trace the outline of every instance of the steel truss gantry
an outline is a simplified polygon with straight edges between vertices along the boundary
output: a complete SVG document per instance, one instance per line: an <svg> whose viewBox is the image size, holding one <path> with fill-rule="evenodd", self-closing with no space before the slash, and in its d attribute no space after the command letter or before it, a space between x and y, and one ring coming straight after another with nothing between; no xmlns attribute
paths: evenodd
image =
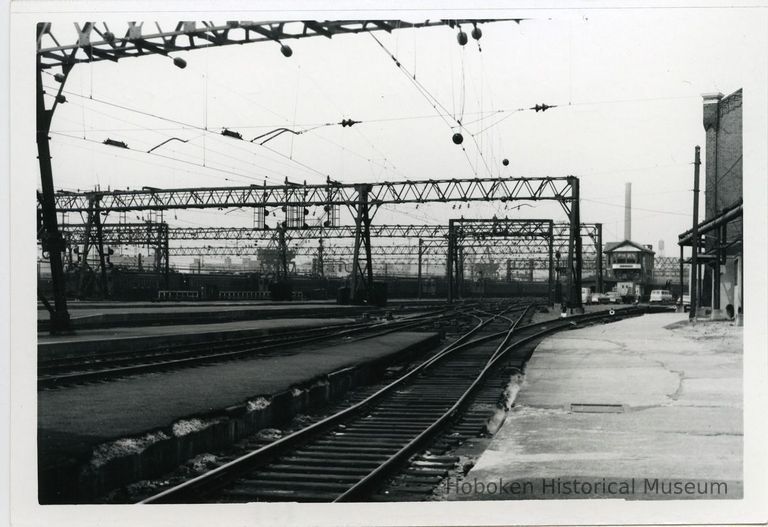
<svg viewBox="0 0 768 527"><path fill-rule="evenodd" d="M244 227L170 227L166 226L169 240L207 240L264 243L276 243L279 237L278 229L271 229ZM107 245L148 245L147 239L154 226L167 225L157 223L146 222L142 223L102 223L103 243ZM444 225L385 225L370 226L371 237L375 239L448 239L448 227ZM289 241L355 238L355 226L347 225L340 225L335 227L314 226L298 229L286 229L285 237ZM569 223L553 222L553 237L556 250L563 249L569 238ZM592 239L596 244L585 246L584 254L598 249L597 238L601 224L582 223L580 227L580 236ZM70 243L76 243L84 238L85 224L70 224L61 225L62 233ZM520 238L519 243L528 246L541 245L541 238ZM479 231L477 237L483 239L486 235Z"/></svg>
<svg viewBox="0 0 768 527"><path fill-rule="evenodd" d="M153 30L145 31L144 22L128 22L122 37L112 32L106 23L99 24L92 22L74 25L75 44L61 45L54 34L50 23L42 24L42 28L38 29L38 54L42 57L41 65L43 69L80 63L89 63L107 60L115 62L122 59L157 54L164 55L213 47L263 42L278 42L318 36L330 38L336 35L381 31L389 32L398 29L469 25L501 21L496 19L448 19L419 22L409 22L398 20L281 21L262 22L250 21L229 21L217 24L211 21L178 21L172 29L163 30L159 23L155 22ZM518 22L522 19L505 19Z"/></svg>
<svg viewBox="0 0 768 527"><path fill-rule="evenodd" d="M395 257L417 257L420 251L423 256L432 256L446 262L448 245L447 241L422 240L423 244L419 250L420 245L413 244L407 245L390 243L372 246L371 251L372 255L378 258ZM263 248L256 246L216 245L177 246L169 248L169 254L174 257L187 256L241 256L258 255ZM478 242L462 245L468 254L488 254L501 257L508 255L523 255L535 258L546 258L547 252L531 252L521 247L513 240L498 242L497 246L489 246L487 242L482 243ZM351 257L355 247L348 245L324 245L323 250L325 257ZM303 246L290 249L295 256L318 257L318 247Z"/></svg>
<svg viewBox="0 0 768 527"><path fill-rule="evenodd" d="M156 55L168 56L173 53L220 46L270 41L280 42L282 52L287 58L293 51L282 40L322 36L329 38L338 34L343 34L448 25L449 27L498 21L479 19L429 21L414 23L399 20L285 21L262 22L246 21L228 21L223 24L209 22L179 21L172 30L164 30L155 22L156 32L144 33L143 22L129 22L122 37L113 33L105 23L86 22L82 25L75 23L74 43L67 43L53 34L51 22L39 22L36 29L36 138L41 180L41 190L38 196L41 207L39 234L44 254L48 254L51 269L54 306L50 306L43 298L50 312L50 327L52 333L71 331L71 326L66 300L62 255L64 248L64 241L58 228L49 135L53 115L58 105L66 102L63 90L69 74L76 64L97 62L106 60L114 62L127 58ZM59 85L50 108L46 104L42 73L47 70L59 70L52 74ZM175 57L172 62L182 69L187 63L180 57ZM521 19L508 19L519 23Z"/></svg>
<svg viewBox="0 0 768 527"><path fill-rule="evenodd" d="M486 239L491 239L497 245L499 239L504 239L510 236L519 236L525 238L532 238L546 242L549 266L548 287L550 304L554 303L554 285L553 280L554 274L553 245L554 229L552 220L485 219L471 219L461 218L449 220L448 231L448 244L446 272L449 285L448 290L448 302L452 302L456 297L460 297L463 289L465 241L467 237Z"/></svg>
<svg viewBox="0 0 768 527"><path fill-rule="evenodd" d="M95 191L82 193L60 192L56 194L56 212L92 212L91 202L99 202L101 210L119 212L144 210L250 208L322 207L326 211L335 206L345 205L349 209L355 219L354 233L353 271L350 286L355 302L367 302L372 289L373 275L371 256L372 219L381 205L416 203L420 204L481 201L489 202L530 201L551 200L560 203L568 216L568 289L569 306L578 308L581 304L581 269L582 265L579 211L579 181L575 176L564 177L439 179L369 183L340 183L328 179L325 184L298 184L228 187ZM280 232L288 233L287 223L283 223Z"/></svg>

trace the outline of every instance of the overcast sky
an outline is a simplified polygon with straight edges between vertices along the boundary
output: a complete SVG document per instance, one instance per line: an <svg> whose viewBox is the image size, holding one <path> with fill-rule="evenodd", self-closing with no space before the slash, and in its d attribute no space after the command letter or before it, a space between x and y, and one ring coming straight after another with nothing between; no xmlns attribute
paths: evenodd
<svg viewBox="0 0 768 527"><path fill-rule="evenodd" d="M568 11L558 18L482 24L481 48L471 39L465 47L457 45L455 28L441 27L374 33L381 45L368 33L291 41L293 56L285 59L276 43L261 43L181 53L189 66L178 70L168 58L155 56L76 66L66 84L68 103L58 108L51 130L55 186L66 189L113 188L220 186L290 181L322 183L327 175L344 182L486 176L577 176L581 179L582 221L604 223L604 241L623 239L624 182L633 183L633 240L658 247L659 239L665 241L667 255L677 256L676 236L691 226L694 145L704 145L701 93L731 93L764 71L753 66L756 49L767 49L763 21L742 10L660 10L591 13L586 17ZM447 223L447 218L503 216L567 220L557 203L539 202L515 211L500 205L433 205L386 207L375 216L378 223ZM166 213L165 220L177 226L218 225L251 226L252 212L207 210ZM350 128L323 126L297 136L285 133L262 147L220 136L222 126L240 132L246 140L283 125L301 131L345 118L363 121ZM464 150L450 141L455 118L466 124ZM74 28L57 21L53 31L60 41L73 41ZM412 75L446 109L437 112L408 75ZM542 103L558 106L543 113L509 111ZM127 142L130 152L100 144L106 137ZM190 142L171 142L150 155L144 152L173 136ZM110 25L117 35L124 33L125 23L113 18ZM396 56L406 71L399 70L387 52ZM745 113L754 94L744 93Z"/></svg>

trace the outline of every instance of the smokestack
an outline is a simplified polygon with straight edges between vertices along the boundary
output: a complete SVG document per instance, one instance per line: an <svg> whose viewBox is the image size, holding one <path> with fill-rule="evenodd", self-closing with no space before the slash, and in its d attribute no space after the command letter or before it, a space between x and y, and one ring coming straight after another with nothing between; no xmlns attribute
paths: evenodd
<svg viewBox="0 0 768 527"><path fill-rule="evenodd" d="M624 240L631 240L631 183L627 182L625 185L625 209L624 232Z"/></svg>

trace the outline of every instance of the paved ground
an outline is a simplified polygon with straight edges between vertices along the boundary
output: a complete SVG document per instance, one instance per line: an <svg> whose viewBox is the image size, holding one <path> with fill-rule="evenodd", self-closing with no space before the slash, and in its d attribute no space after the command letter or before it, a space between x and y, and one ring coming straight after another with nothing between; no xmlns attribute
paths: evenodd
<svg viewBox="0 0 768 527"><path fill-rule="evenodd" d="M326 374L389 355L434 338L436 333L412 332L396 332L388 335L355 342L310 350L294 355L259 358L191 368L172 372L147 374L109 382L38 392L38 447L41 464L62 455L77 457L87 454L93 446L109 440L137 435L163 428L168 429L177 419L203 414L290 389Z"/></svg>
<svg viewBox="0 0 768 527"><path fill-rule="evenodd" d="M464 479L462 488L449 489L449 499L506 499L607 497L633 499L741 498L743 435L742 366L743 330L729 322L701 322L691 328L684 314L656 314L589 328L560 333L543 341L534 353L514 407L487 450Z"/></svg>

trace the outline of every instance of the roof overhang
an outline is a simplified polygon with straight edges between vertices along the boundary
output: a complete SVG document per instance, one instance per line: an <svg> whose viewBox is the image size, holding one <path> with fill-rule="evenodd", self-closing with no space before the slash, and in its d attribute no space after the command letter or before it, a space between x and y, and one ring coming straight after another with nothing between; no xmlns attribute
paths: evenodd
<svg viewBox="0 0 768 527"><path fill-rule="evenodd" d="M734 205L724 210L719 214L713 218L703 221L697 225L698 236L703 235L713 230L738 218L742 217L743 213L743 206L742 199L739 199ZM693 237L693 228L679 235L678 245L684 246L688 246L692 245Z"/></svg>

